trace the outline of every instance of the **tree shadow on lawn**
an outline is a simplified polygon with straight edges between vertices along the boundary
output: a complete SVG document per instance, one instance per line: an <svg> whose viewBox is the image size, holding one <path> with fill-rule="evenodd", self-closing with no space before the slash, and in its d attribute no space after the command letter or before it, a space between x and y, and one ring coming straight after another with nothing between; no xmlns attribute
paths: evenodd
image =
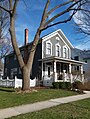
<svg viewBox="0 0 90 119"><path fill-rule="evenodd" d="M6 87L0 87L0 91L9 92L15 92L15 89L14 88Z"/></svg>

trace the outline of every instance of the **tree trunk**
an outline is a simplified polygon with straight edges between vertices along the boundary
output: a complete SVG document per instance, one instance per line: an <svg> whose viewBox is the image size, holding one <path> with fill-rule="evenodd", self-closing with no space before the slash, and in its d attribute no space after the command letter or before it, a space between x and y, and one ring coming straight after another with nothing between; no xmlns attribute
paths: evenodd
<svg viewBox="0 0 90 119"><path fill-rule="evenodd" d="M23 80L22 85L22 89L23 91L31 89L30 88L30 70L26 67L24 66L22 70L23 79L22 82Z"/></svg>

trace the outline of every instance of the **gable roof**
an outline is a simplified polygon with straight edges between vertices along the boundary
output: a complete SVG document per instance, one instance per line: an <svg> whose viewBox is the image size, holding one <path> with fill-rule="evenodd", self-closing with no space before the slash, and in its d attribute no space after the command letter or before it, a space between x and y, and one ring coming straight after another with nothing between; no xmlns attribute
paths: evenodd
<svg viewBox="0 0 90 119"><path fill-rule="evenodd" d="M61 29L59 29L41 38L44 39L42 40L48 39L56 35L60 35L59 36L63 41L64 42L70 46L71 48L75 48L73 46L68 39L64 34Z"/></svg>

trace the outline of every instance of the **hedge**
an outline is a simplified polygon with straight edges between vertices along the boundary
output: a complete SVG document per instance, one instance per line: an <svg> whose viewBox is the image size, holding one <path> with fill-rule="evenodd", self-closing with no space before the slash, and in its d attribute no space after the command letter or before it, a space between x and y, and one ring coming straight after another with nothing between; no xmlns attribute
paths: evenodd
<svg viewBox="0 0 90 119"><path fill-rule="evenodd" d="M54 89L71 89L71 83L69 82L53 82L52 84Z"/></svg>

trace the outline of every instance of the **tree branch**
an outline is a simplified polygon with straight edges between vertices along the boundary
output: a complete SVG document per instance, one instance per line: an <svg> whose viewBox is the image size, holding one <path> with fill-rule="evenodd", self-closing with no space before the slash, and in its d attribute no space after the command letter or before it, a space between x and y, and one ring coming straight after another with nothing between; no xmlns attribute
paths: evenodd
<svg viewBox="0 0 90 119"><path fill-rule="evenodd" d="M11 10L9 10L5 8L0 5L0 8L9 13L10 13Z"/></svg>
<svg viewBox="0 0 90 119"><path fill-rule="evenodd" d="M47 10L50 3L50 0L47 0L43 13L41 21L39 28L38 28L34 38L33 44L30 52L28 60L26 66L31 70L34 56L36 47L38 43L38 41L40 37L41 32L44 27L47 16L46 17L47 13Z"/></svg>
<svg viewBox="0 0 90 119"><path fill-rule="evenodd" d="M75 10L73 13L68 19L58 22L55 23L47 26L43 29L42 30L42 31L46 30L46 29L51 27L62 23L66 23L70 21L71 21L71 20L73 16L76 12Z"/></svg>
<svg viewBox="0 0 90 119"><path fill-rule="evenodd" d="M67 9L57 14L45 23L45 27L57 18L70 11L70 9L80 2L82 1L80 0L78 0L78 1L69 6Z"/></svg>
<svg viewBox="0 0 90 119"><path fill-rule="evenodd" d="M14 16L16 11L16 7L17 5L19 0L15 0L15 2L13 8L13 14Z"/></svg>
<svg viewBox="0 0 90 119"><path fill-rule="evenodd" d="M64 3L58 5L51 9L47 14L48 17L53 11L55 11L57 9L70 3L74 1L73 0L69 0L71 1L68 1Z"/></svg>

